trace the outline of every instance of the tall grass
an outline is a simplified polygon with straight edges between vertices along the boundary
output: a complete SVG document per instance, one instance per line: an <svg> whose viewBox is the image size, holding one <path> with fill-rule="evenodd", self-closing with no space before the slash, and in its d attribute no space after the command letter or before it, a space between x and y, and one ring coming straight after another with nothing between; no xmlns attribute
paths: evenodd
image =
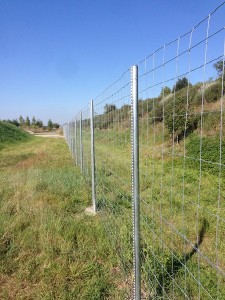
<svg viewBox="0 0 225 300"><path fill-rule="evenodd" d="M200 128L199 102L193 104L191 116L198 116L197 126L192 127L188 133L184 135L184 118L180 121L176 134L182 133L182 137L178 142L174 141L170 128L163 120L161 115L158 121L152 122L158 111L151 111L147 114L142 114L139 119L140 131L140 180L141 222L141 255L142 277L142 299L183 299L185 296L190 299L225 299L224 258L225 250L223 237L225 213L223 200L224 196L224 161L223 152L224 138L220 141L220 132L225 127L221 126L220 99L214 102L206 100L205 107L206 113L203 117L202 128ZM130 148L130 133L126 125L121 124L118 128L108 120L107 126L101 127L100 116L98 116L99 125L95 131L96 162L97 172L97 197L98 209L110 219L111 230L108 230L115 253L120 259L125 279L132 273L131 199ZM90 137L84 132L84 145L88 145L86 139ZM182 96L178 108L185 104ZM218 208L218 192L222 200ZM173 103L166 103L166 108L171 108ZM193 89L193 100L196 91L197 85ZM168 111L164 120L170 115ZM179 92L185 94L186 90Z"/></svg>
<svg viewBox="0 0 225 300"><path fill-rule="evenodd" d="M88 216L84 214L84 210L90 203L90 190L80 172L74 165L64 141L60 139L34 138L28 142L5 146L0 153L0 293L0 299L124 299L124 288L117 257L114 253L100 216Z"/></svg>

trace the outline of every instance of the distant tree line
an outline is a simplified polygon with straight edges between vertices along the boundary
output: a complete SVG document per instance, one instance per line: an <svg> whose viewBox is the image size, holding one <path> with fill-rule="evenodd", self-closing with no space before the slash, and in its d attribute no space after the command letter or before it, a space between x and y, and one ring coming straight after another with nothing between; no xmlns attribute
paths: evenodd
<svg viewBox="0 0 225 300"><path fill-rule="evenodd" d="M25 119L21 114L18 119L9 120L11 119L3 120L1 121L5 122L10 123L16 126L26 128L47 128L50 130L54 129L52 128L56 128L56 129L60 127L59 123L57 123L53 122L50 118L48 121L47 126L44 126L43 121L39 119L37 119L33 116L31 120L30 119L28 116Z"/></svg>

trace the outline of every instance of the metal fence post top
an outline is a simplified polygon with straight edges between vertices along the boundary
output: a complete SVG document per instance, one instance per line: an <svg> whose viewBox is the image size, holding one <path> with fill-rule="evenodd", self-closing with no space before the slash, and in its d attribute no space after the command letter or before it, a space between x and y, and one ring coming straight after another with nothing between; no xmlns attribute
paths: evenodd
<svg viewBox="0 0 225 300"><path fill-rule="evenodd" d="M137 75L138 65L132 65L131 68L132 76L135 75Z"/></svg>

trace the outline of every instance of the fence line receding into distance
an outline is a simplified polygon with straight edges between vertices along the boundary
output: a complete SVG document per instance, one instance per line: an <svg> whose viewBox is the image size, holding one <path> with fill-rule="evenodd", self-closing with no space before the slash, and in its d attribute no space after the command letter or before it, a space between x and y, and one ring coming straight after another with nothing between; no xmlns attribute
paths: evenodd
<svg viewBox="0 0 225 300"><path fill-rule="evenodd" d="M225 299L225 184L224 87L225 25L224 19L225 1L220 6L185 34L159 48L127 71L115 82L94 99L70 122L64 125L64 134L75 164L80 166L82 175L92 187L92 208L97 212L108 235L119 271L122 284L118 292L119 299Z"/></svg>

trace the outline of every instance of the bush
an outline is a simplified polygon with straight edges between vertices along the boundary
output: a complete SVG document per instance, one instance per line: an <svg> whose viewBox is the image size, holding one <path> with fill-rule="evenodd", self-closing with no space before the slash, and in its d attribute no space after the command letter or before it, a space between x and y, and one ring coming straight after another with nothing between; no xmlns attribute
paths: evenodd
<svg viewBox="0 0 225 300"><path fill-rule="evenodd" d="M186 121L186 111L181 111L177 114L173 116L172 114L170 115L167 114L165 117L165 124L169 132L169 133L173 134L175 138L179 141L184 138L185 138L196 129L197 129L198 125L198 121L199 117L195 115L189 114Z"/></svg>
<svg viewBox="0 0 225 300"><path fill-rule="evenodd" d="M210 87L205 90L204 94L204 98L206 102L210 102L209 103L218 101L221 97L222 89L222 83L219 81L215 82L217 83L211 85Z"/></svg>
<svg viewBox="0 0 225 300"><path fill-rule="evenodd" d="M195 91L195 89L190 89L189 93L189 97L188 108L187 105L187 87L178 92L176 96L175 100L171 98L171 100L165 103L165 124L167 128L169 133L175 135L178 141L187 136L195 130L198 126L198 121L199 117L194 113L194 108L192 103ZM187 114L187 121L186 118L186 112Z"/></svg>
<svg viewBox="0 0 225 300"><path fill-rule="evenodd" d="M224 64L222 59L218 61L212 66L216 69L218 76L220 76L221 77L223 73L224 68Z"/></svg>
<svg viewBox="0 0 225 300"><path fill-rule="evenodd" d="M116 105L112 104L106 104L104 107L104 113L106 114L112 111L116 110Z"/></svg>
<svg viewBox="0 0 225 300"><path fill-rule="evenodd" d="M201 141L201 150L202 167L202 171L206 171L216 175L218 175L219 171L220 155L220 138L217 136L213 137L202 137L202 141L199 136L195 135L193 136L192 136L187 144L187 149L188 155L189 157L193 157L195 159L189 160L188 159L188 163L192 168L196 168L199 169L200 167L199 163L196 162L200 159L200 141ZM222 156L222 160L221 163L225 165L225 157ZM222 149L224 149L225 145L225 141L222 141ZM222 175L224 176L224 168L221 168L221 171L223 171Z"/></svg>
<svg viewBox="0 0 225 300"><path fill-rule="evenodd" d="M219 131L220 130L221 116L221 112L219 111L215 111L203 115L203 130L206 135L210 135L211 134ZM225 117L224 112L222 116L223 118ZM222 125L225 126L225 124Z"/></svg>
<svg viewBox="0 0 225 300"><path fill-rule="evenodd" d="M20 124L19 123L17 119L13 119L13 120L8 119L6 120L2 120L1 122L9 123L18 127L19 127Z"/></svg>
<svg viewBox="0 0 225 300"><path fill-rule="evenodd" d="M185 87L170 96L163 103L162 101L156 104L155 109L150 112L150 118L156 122L163 122L163 104L164 106L164 121L169 133L176 137L179 140L187 136L191 133L198 128L199 120L200 116L196 112L196 107L200 105L202 101L202 96L201 89L202 83L198 83L193 86ZM218 80L211 84L205 89L204 98L206 102L213 102L218 101L221 97L221 80ZM188 115L186 119L186 111Z"/></svg>
<svg viewBox="0 0 225 300"><path fill-rule="evenodd" d="M161 89L160 97L164 97L162 96L166 97L168 95L172 92L170 88L167 86L165 86L165 87Z"/></svg>
<svg viewBox="0 0 225 300"><path fill-rule="evenodd" d="M215 102L219 100L220 100L222 91L222 85L221 80L218 80L214 82L207 87L206 88L204 92L204 102L210 103ZM197 105L201 105L202 101L202 93L201 88L198 93L195 95L194 104Z"/></svg>
<svg viewBox="0 0 225 300"><path fill-rule="evenodd" d="M150 99L147 99L143 101L144 100L139 100L139 116L142 116L147 113L151 111L153 107L153 103L154 99L148 98Z"/></svg>
<svg viewBox="0 0 225 300"><path fill-rule="evenodd" d="M185 77L179 79L178 80L174 86L172 91L175 92L173 91L178 91L188 86L188 79Z"/></svg>

